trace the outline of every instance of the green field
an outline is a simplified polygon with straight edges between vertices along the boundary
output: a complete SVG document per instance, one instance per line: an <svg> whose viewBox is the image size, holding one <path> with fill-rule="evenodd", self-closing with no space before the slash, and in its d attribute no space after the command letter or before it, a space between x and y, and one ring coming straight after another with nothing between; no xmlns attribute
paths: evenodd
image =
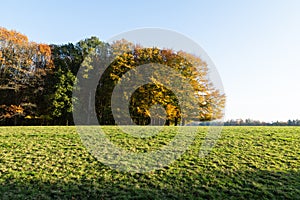
<svg viewBox="0 0 300 200"><path fill-rule="evenodd" d="M74 127L0 127L0 199L141 199L300 199L300 127L224 127L221 137L208 156L199 159L198 153L202 140L206 133L206 128L202 126L194 143L184 155L167 167L144 174L117 171L106 166L95 159L84 147ZM134 151L148 151L150 147L156 148L172 139L173 135L169 134L148 139L135 141L125 135L114 132L114 127L107 127L110 133L111 140L124 148Z"/></svg>

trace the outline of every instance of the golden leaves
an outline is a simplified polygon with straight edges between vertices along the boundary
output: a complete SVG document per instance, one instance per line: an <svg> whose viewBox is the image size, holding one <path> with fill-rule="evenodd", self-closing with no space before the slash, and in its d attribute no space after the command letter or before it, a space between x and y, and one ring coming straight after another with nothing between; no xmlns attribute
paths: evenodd
<svg viewBox="0 0 300 200"><path fill-rule="evenodd" d="M8 77L14 77L15 81L23 82L27 82L28 77L34 77L31 75L45 75L45 69L51 69L54 67L53 63L51 59L51 50L48 44L39 44L32 42L28 41L27 36L13 30L9 30L0 27L0 59L1 67L0 76Z"/></svg>
<svg viewBox="0 0 300 200"><path fill-rule="evenodd" d="M22 115L24 112L24 108L22 106L18 105L12 105L8 106L4 105L0 105L0 108L1 118L11 118L15 116L16 115Z"/></svg>

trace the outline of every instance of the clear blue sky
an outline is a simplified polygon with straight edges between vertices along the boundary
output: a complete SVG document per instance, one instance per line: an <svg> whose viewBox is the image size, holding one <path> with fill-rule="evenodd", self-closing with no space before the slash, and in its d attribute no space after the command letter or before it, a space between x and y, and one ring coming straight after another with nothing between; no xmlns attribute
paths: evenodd
<svg viewBox="0 0 300 200"><path fill-rule="evenodd" d="M118 0L96 1L62 0L40 1L36 0L18 1L1 1L0 26L10 29L14 29L28 36L31 41L60 44L70 42L76 42L81 39L94 35L103 40L107 40L112 36L121 32L142 27L157 27L170 29L188 36L198 43L204 49L214 62L221 76L227 97L226 119L249 118L268 121L295 119L300 117L300 1L296 0L234 0L204 1L199 0L183 1L166 0L136 1L132 0L124 1Z"/></svg>

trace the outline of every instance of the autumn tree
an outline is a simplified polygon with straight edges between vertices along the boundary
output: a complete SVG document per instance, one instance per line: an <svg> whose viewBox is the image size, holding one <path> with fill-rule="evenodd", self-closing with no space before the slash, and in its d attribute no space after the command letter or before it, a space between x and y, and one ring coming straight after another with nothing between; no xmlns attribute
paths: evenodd
<svg viewBox="0 0 300 200"><path fill-rule="evenodd" d="M0 27L0 88L1 98L0 105L8 107L2 111L1 114L6 119L18 116L26 117L28 115L33 115L38 116L38 113L32 113L32 112L39 102L38 98L43 91L44 82L44 78L47 74L47 73L53 69L53 65L51 61L51 51L49 46L45 44L39 44L32 42L30 42L26 36L13 30L11 31ZM16 107L21 109L11 109ZM21 115L19 110L23 110ZM13 114L13 110L15 110L15 114ZM7 110L11 110L8 113Z"/></svg>
<svg viewBox="0 0 300 200"><path fill-rule="evenodd" d="M217 89L214 86L208 77L208 69L207 64L198 57L182 51L176 52L170 49L148 48L144 48L138 45L134 45L124 40L115 42L110 46L111 50L116 56L101 78L99 82L96 98L96 110L101 124L114 124L114 118L111 111L111 99L113 90L122 78L122 76L128 72L135 71L136 67L147 64L159 64L170 67L180 74L172 77L168 76L167 70L163 75L160 70L155 76L156 78L152 77L152 83L140 86L131 96L127 96L131 118L137 124L144 125L149 124L151 115L150 108L156 104L160 105L166 110L166 124L169 125L171 124L178 125L180 121L184 125L186 116L182 113L179 104L179 100L170 88L166 88L162 80L171 82L175 80L174 85L180 85L178 76L185 78L193 88L193 92L188 94L186 92L186 88L175 88L181 93L186 93L190 97L185 99L197 98L197 105L189 105L194 112L188 114L193 115L193 120L208 121L221 118L223 114L222 112L225 101L225 96ZM158 118L164 118L165 116L161 116ZM127 94L119 94L122 95L129 95ZM125 124L127 122L120 122Z"/></svg>

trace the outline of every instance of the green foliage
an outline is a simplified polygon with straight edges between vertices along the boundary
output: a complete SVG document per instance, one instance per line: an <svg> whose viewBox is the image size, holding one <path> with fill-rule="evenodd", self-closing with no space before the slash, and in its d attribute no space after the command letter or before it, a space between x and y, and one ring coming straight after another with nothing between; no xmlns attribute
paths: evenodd
<svg viewBox="0 0 300 200"><path fill-rule="evenodd" d="M178 93L186 95L185 106L192 110L193 118L189 120L211 121L222 117L225 100L225 96L214 86L208 78L208 71L207 64L198 57L181 51L176 52L170 49L146 48L124 40L116 41L111 44L105 43L94 37L84 39L75 44L49 45L30 42L26 36L14 31L10 31L0 27L0 125L53 124L73 124L72 111L72 88L75 83L75 75L80 79L96 80L86 85L77 86L83 93L76 99L79 105L89 102L87 107L80 110L85 118L82 123L97 122L96 116L92 114L96 109L99 124L115 124L111 109L111 97L113 89L119 82L122 76L129 71L133 73L138 66L152 63L164 65L179 73L171 76L167 67L164 74L158 70L151 79L152 83L138 88L132 96L127 96L131 117L137 124L144 125L149 123L151 115L151 105L161 105L167 113L167 124L173 124L177 125L180 120L185 121L187 115L183 112L176 94L172 93L174 89L166 88L162 79L173 85L180 85L179 76L188 82L192 89L188 89L181 86L177 86ZM98 85L96 96L92 96L94 91L85 90L92 85ZM100 72L106 70L102 77L98 76ZM25 112L15 112L17 107ZM196 105L192 104L192 99L196 99ZM106 64L110 64L108 69L104 68ZM158 116L160 120L166 116Z"/></svg>
<svg viewBox="0 0 300 200"><path fill-rule="evenodd" d="M69 70L65 72L60 69L59 71L54 74L56 75L58 79L57 84L53 87L55 87L55 92L52 99L51 98L53 112L52 110L52 113L53 117L58 117L58 118L66 116L67 113L72 113L72 95L73 87L76 77Z"/></svg>
<svg viewBox="0 0 300 200"><path fill-rule="evenodd" d="M47 76L44 96L44 102L41 108L41 118L48 123L53 124L59 124L61 125L72 124L72 94L73 88L76 78L75 77L83 59L82 53L78 46L69 43L65 45L51 45L52 58L55 68L52 73Z"/></svg>
<svg viewBox="0 0 300 200"><path fill-rule="evenodd" d="M298 199L300 195L300 128L296 127L225 127L220 138L210 154L203 158L199 158L198 153L203 140L206 134L207 127L201 127L194 143L184 155L170 165L161 169L142 174L116 171L102 164L90 155L81 142L79 136L76 132L74 127L0 127L0 158L1 162L0 169L0 199L7 199ZM165 127L168 131L151 138L140 140L116 131L116 127L105 127L108 137L117 145L131 151L144 152L156 149L170 142L174 134L172 127Z"/></svg>

